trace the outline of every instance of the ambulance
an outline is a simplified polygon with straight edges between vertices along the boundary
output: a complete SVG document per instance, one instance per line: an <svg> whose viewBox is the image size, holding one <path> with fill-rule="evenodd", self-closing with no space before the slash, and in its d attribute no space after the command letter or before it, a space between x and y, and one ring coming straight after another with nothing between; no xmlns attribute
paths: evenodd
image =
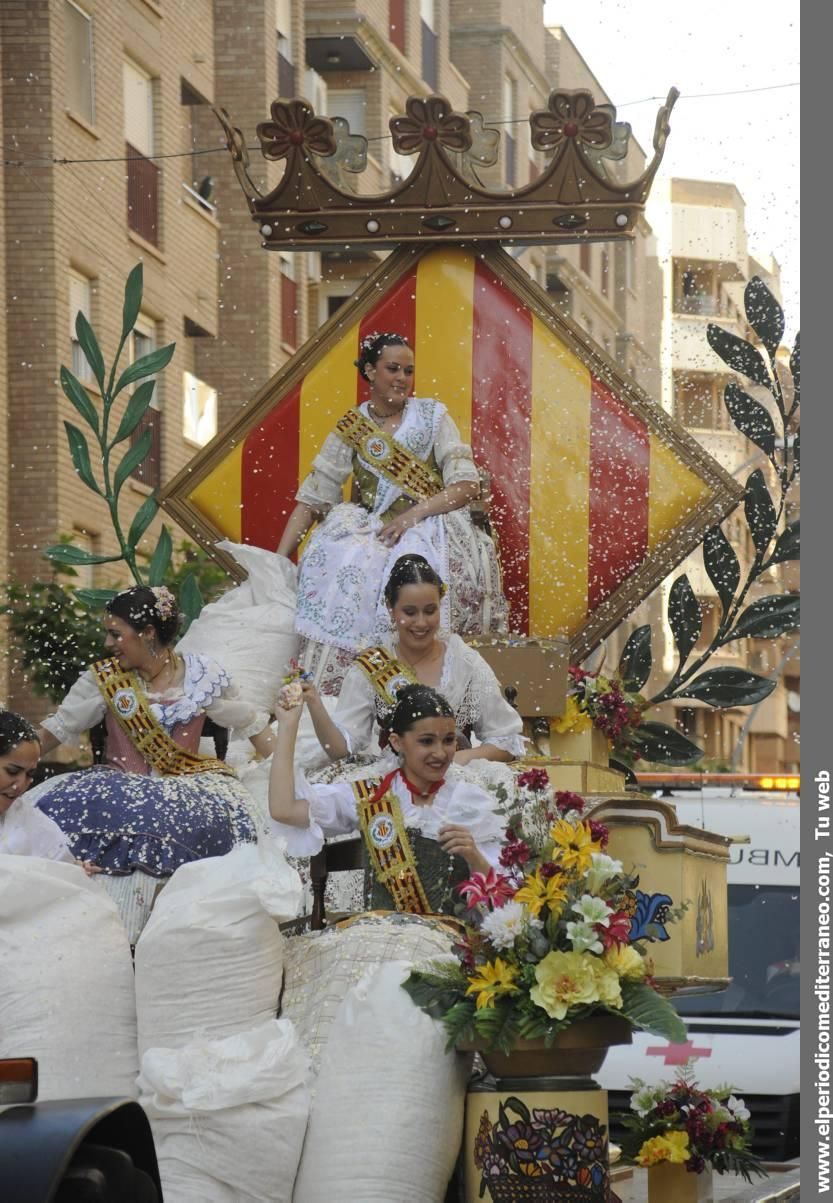
<svg viewBox="0 0 833 1203"><path fill-rule="evenodd" d="M723 991L673 999L689 1030L686 1044L674 1045L650 1035L634 1032L632 1045L611 1048L596 1079L609 1091L610 1112L628 1110L631 1078L639 1078L651 1084L672 1078L689 1061L700 1086L709 1087L730 1082L751 1112L752 1149L767 1162L794 1161L799 1155L799 777L639 774L640 788L673 803L680 822L730 836L749 836L749 843L733 843L727 873L729 917L729 988ZM619 1126L611 1121L611 1138L615 1143Z"/></svg>

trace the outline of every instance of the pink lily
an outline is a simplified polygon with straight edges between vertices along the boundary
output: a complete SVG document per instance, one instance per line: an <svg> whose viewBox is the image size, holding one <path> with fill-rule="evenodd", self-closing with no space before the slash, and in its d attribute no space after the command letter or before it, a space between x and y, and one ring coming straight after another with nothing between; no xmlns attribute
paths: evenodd
<svg viewBox="0 0 833 1203"><path fill-rule="evenodd" d="M506 875L497 873L493 867L485 874L474 872L470 878L456 887L457 891L467 899L467 909L471 910L481 904L488 904L494 911L515 895L517 887Z"/></svg>

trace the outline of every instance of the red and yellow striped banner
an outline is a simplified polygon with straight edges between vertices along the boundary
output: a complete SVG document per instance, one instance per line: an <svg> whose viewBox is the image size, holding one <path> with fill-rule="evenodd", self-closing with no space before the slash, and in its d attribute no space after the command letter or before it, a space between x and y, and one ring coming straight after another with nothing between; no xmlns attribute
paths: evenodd
<svg viewBox="0 0 833 1203"><path fill-rule="evenodd" d="M735 502L718 466L702 452L681 456L679 440L693 441L665 417L647 421L645 404L637 407L587 366L578 343L517 289L517 269L499 273L501 251L478 256L470 250L444 247L428 250L358 312L350 302L338 313L345 323L343 332L290 389L275 391L274 401L228 455L180 494L211 528L231 539L274 549L293 505L296 488L335 422L365 395L354 364L360 339L374 330L403 332L415 349L415 394L443 400L493 484L492 512L514 629L527 635L575 637L595 611L661 551L667 552L663 570L653 573L653 585L674 565L666 557L678 531L715 505L724 512ZM696 532L672 556L679 561L700 538Z"/></svg>

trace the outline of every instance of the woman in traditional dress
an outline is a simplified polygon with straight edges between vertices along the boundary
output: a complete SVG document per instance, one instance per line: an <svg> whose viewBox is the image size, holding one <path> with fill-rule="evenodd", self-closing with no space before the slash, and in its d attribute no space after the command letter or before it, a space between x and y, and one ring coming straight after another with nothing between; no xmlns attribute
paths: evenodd
<svg viewBox="0 0 833 1203"><path fill-rule="evenodd" d="M163 881L183 863L226 854L235 844L255 841L266 828L255 803L227 763L198 751L206 718L250 741L261 755L269 755L273 739L266 712L260 712L240 697L227 672L206 655L190 653L179 656L172 649L180 618L174 595L165 587L136 586L117 595L106 606L104 646L109 655L83 672L56 712L45 720L38 734L44 753L61 744L77 745L82 735L104 721L104 766L59 776L36 788L37 805L67 833L73 854L100 867L134 943Z"/></svg>
<svg viewBox="0 0 833 1203"><path fill-rule="evenodd" d="M367 864L365 906L413 914L453 914L453 887L476 872L485 874L498 866L504 823L489 793L467 782L445 780L458 746L453 707L435 690L420 684L403 686L389 721L389 739L398 764L382 777L329 784L310 784L302 773L293 774L295 746L303 696L299 688L296 699L287 696L294 686L285 687L279 712L279 729L270 774L269 807L278 834L285 838L291 855L313 855L322 849L325 838L361 832Z"/></svg>
<svg viewBox="0 0 833 1203"><path fill-rule="evenodd" d="M56 823L38 810L24 794L29 788L38 765L41 750L37 732L23 717L11 711L0 710L0 854L38 857L50 860L74 862L67 837Z"/></svg>
<svg viewBox="0 0 833 1203"><path fill-rule="evenodd" d="M450 586L441 608L442 629L462 633L483 633L484 613L494 630L505 628L506 607L500 588L497 561L491 539L473 525L468 507L481 492L477 468L445 406L436 399L411 397L415 357L405 338L395 333L375 333L362 340L357 367L370 387L369 399L345 415L325 441L298 493L278 548L280 554L290 557L315 521L324 518L309 540L299 566L296 629L302 637L302 663L325 693L335 694L355 653L383 630L388 618L382 592L396 558L407 551L421 554ZM357 503L343 501L343 485L352 472Z"/></svg>
<svg viewBox="0 0 833 1203"><path fill-rule="evenodd" d="M442 639L439 635L441 605L446 586L428 562L420 555L410 554L398 557L383 590L390 620L388 637L382 644L361 650L345 677L334 712L330 715L312 681L301 686L318 739L331 760L364 753L371 761L384 757L396 760L386 734L402 685L418 683L436 688L450 703L464 744L474 735L479 743L458 749L453 760L458 767L478 761L507 762L524 754L521 718L504 698L496 677L484 658L454 633Z"/></svg>

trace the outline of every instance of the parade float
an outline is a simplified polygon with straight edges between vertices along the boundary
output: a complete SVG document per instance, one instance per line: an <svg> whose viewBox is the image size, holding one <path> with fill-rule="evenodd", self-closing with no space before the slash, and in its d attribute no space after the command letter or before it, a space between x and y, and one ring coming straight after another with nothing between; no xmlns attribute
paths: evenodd
<svg viewBox="0 0 833 1203"><path fill-rule="evenodd" d="M498 550L510 621L469 635L522 717L532 754L514 765L515 788L505 807L518 857L515 907L547 932L525 965L546 966L533 989L512 986L525 970L499 958L501 943L466 942L451 979L389 973L376 1005L350 1027L342 1013L329 1014L316 959L321 947L294 933L256 975L265 988L256 1005L238 990L239 1020L218 1022L174 1062L155 1063L142 1024L181 1048L194 1025L178 1004L186 995L198 1013L207 995L223 997L223 957L212 944L208 985L193 936L212 930L211 908L225 905L222 887L191 865L162 894L136 952L143 1100L162 1146L163 1185L184 1201L197 1188L200 1139L216 1139L216 1177L241 1198L288 1198L286 1181L273 1189L228 1155L229 1136L290 1115L297 1200L328 1198L348 1165L357 1197L367 1198L353 1127L341 1128L362 1069L368 1076L359 1123L396 1141L386 1096L369 1098L397 1043L396 1025L424 1024L420 1038L482 1055L482 1071L470 1081L464 1131L440 1114L457 1097L454 1076L422 1084L421 1095L434 1095L434 1120L460 1167L447 1200L611 1200L607 1097L593 1079L610 1045L629 1041L632 1026L679 1037L668 996L727 985L726 838L680 824L671 805L625 789L628 757L682 765L700 754L681 734L645 716L651 702L640 695L651 668L650 630L637 629L610 679L579 667L609 633L699 544L724 607L720 638L779 634L795 617L780 605L751 603L719 524L742 500L757 552L753 573L797 554L797 530L779 531L786 480L778 511L754 472L745 490L557 308L508 251L515 246L629 239L646 200L668 137L674 90L657 116L652 161L637 180L625 184L605 168L620 156L630 130L587 92L556 91L530 119L532 147L552 155L539 177L520 190L489 191L477 169L493 161L498 138L477 113L455 113L444 97L411 98L390 129L396 151L416 156L412 174L388 194L368 197L344 185L343 166L361 170L367 144L301 100L278 100L257 132L265 158L285 163L278 185L264 196L252 182L245 137L219 112L243 192L265 249L289 252L361 246L390 252L343 306L241 409L238 416L162 491L161 506L240 583L247 570L227 550L232 543L272 551L278 544L297 489L325 437L364 398L352 368L361 344L376 330L396 330L416 351L415 394L441 398L490 481L479 508L483 528ZM140 441L111 472L110 456L151 400L146 384L135 391L112 442L77 380L62 372L64 391L98 438L105 481L97 484L84 434L67 429L78 475L110 503L122 558L135 577L161 585L172 553L166 529L145 571L134 553L159 504L151 496L126 534L118 522L118 487L146 451ZM703 668L703 655L689 659L700 632L699 606L684 576L675 583L669 619L680 661L664 696L692 696L714 705L749 704L772 686L749 672ZM295 1072L285 1099L244 1116L218 1102L199 1132L184 1134L188 1102L171 1103L172 1084L193 1072L191 1098L216 1088L210 1069L234 1059L268 1079L270 1060L282 1056ZM607 941L569 952L543 869L557 862L589 924L600 904L627 926L631 957L609 955ZM275 942L272 919L287 916L295 900L289 884L279 900L262 864L252 864L234 903L255 927L270 916L261 949ZM298 1125L308 1103L297 1033L315 1063L327 1023L348 1053L322 1067L302 1158ZM119 390L164 366L171 349L107 386L95 338L82 324L78 339L99 374L107 416ZM733 369L761 383L768 372L758 351L713 327L712 345ZM731 417L747 436L775 456L775 436L740 389ZM580 957L585 992L563 992L548 970L560 958ZM320 904L327 874L350 858L335 844L321 853L312 879ZM756 293L754 327L772 355L772 308ZM429 1170L400 1159L401 1174L381 1198L410 1198L408 1176ZM425 964L449 949L447 934L426 928L421 950ZM153 942L171 928L182 953L155 961ZM138 312L141 272L127 284L125 331ZM269 992L283 970L282 1020L269 1019ZM363 451L383 460L395 453L395 442L370 438ZM525 842L522 812L554 824ZM193 582L183 588L182 609L195 618L201 603ZM323 1138L328 1142L327 1172L307 1151ZM50 554L70 565L86 554L64 545ZM619 867L605 879L592 855ZM439 1183L448 1167L441 1159L429 1167ZM793 415L775 396L785 429ZM496 913L484 882L483 911ZM253 1136L251 1163L263 1152ZM326 922L319 904L312 926Z"/></svg>

